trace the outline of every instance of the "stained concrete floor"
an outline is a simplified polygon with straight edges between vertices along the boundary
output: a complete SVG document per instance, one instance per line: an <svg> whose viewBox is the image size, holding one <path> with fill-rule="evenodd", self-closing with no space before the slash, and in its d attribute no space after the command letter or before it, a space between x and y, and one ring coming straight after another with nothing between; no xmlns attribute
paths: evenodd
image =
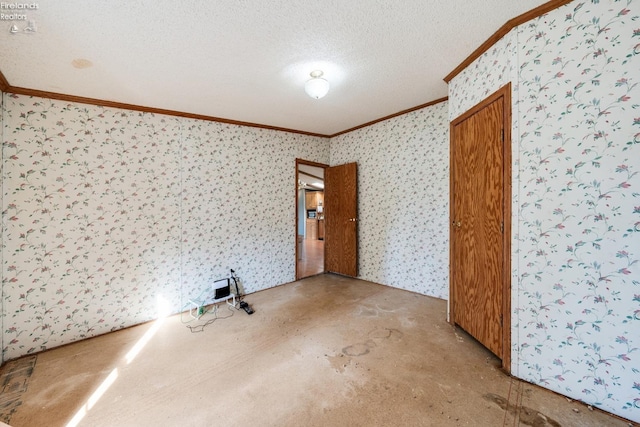
<svg viewBox="0 0 640 427"><path fill-rule="evenodd" d="M340 426L626 426L630 423L529 384L510 378L499 369L500 362L466 333L446 323L446 302L400 290L334 275L322 275L252 294L245 299L257 310L252 316L221 305L216 315L208 312L200 320L184 324L189 317L180 315L54 349L38 355L19 401L8 421L13 426Z"/></svg>

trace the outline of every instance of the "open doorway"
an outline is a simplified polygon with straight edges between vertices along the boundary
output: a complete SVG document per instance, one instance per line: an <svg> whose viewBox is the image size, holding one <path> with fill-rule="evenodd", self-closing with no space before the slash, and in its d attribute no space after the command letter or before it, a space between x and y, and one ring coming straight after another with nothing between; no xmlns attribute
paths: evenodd
<svg viewBox="0 0 640 427"><path fill-rule="evenodd" d="M296 160L296 279L300 279L325 272L324 262L325 252L324 248L325 234L324 207L324 169L329 165L299 159Z"/></svg>

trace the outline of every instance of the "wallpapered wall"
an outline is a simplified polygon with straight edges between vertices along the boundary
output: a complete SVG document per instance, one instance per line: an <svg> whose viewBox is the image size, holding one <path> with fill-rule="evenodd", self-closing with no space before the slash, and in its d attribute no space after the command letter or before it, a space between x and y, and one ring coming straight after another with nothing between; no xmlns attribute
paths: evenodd
<svg viewBox="0 0 640 427"><path fill-rule="evenodd" d="M4 299L3 283L2 279L3 251L2 249L3 245L4 228L0 223L0 349L4 347L4 305L2 302ZM0 91L0 143L4 143L4 114L2 114L4 102L4 92ZM0 206L4 206L2 202L3 198L2 184L3 180L3 162L2 151L0 148ZM0 353L0 364L2 364L4 359L1 350ZM0 218L1 219L4 224L4 214Z"/></svg>
<svg viewBox="0 0 640 427"><path fill-rule="evenodd" d="M164 302L173 313L183 308L188 298L210 299L207 289L212 280L226 276L232 267L239 273L247 293L295 280L295 157L329 163L329 142L325 139L275 131L4 94L3 183L3 356L5 360L153 319L158 316L158 304Z"/></svg>
<svg viewBox="0 0 640 427"><path fill-rule="evenodd" d="M635 0L574 2L517 28L450 83L451 117L455 117L511 79L514 91L514 198L518 199L513 240L513 257L517 280L513 284L513 373L524 379L630 419L640 422L640 198L640 85L640 30L640 3Z"/></svg>
<svg viewBox="0 0 640 427"><path fill-rule="evenodd" d="M358 162L359 246L359 276L363 279L440 298L448 298L448 259L449 148L448 103L443 102L432 106L336 137L331 139L331 165Z"/></svg>

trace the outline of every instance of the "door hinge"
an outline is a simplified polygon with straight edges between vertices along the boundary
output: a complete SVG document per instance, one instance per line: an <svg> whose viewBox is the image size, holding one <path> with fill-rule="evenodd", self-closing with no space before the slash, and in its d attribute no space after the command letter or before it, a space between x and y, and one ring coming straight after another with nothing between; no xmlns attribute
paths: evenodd
<svg viewBox="0 0 640 427"><path fill-rule="evenodd" d="M502 220L500 227L501 233L504 233L504 223Z"/></svg>
<svg viewBox="0 0 640 427"><path fill-rule="evenodd" d="M504 142L504 129L501 129L501 141Z"/></svg>
<svg viewBox="0 0 640 427"><path fill-rule="evenodd" d="M500 326L502 329L503 325L503 316L501 313L500 318Z"/></svg>

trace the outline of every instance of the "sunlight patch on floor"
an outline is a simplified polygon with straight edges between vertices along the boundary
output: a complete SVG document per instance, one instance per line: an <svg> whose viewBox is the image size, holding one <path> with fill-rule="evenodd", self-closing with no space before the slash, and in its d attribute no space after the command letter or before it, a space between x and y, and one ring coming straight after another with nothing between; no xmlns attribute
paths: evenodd
<svg viewBox="0 0 640 427"><path fill-rule="evenodd" d="M170 313L170 303L160 295L158 297L158 319L154 321L152 325L145 333L127 353L125 356L126 365L130 364L153 337L163 324L165 319ZM65 427L76 427L86 415L95 405L116 380L119 374L117 366L111 372L83 405Z"/></svg>
<svg viewBox="0 0 640 427"><path fill-rule="evenodd" d="M76 427L80 422L84 418L88 412L99 400L102 396L110 387L114 383L118 376L118 368L114 368L112 371L90 397L87 401L74 416L71 420L67 425L67 427Z"/></svg>

